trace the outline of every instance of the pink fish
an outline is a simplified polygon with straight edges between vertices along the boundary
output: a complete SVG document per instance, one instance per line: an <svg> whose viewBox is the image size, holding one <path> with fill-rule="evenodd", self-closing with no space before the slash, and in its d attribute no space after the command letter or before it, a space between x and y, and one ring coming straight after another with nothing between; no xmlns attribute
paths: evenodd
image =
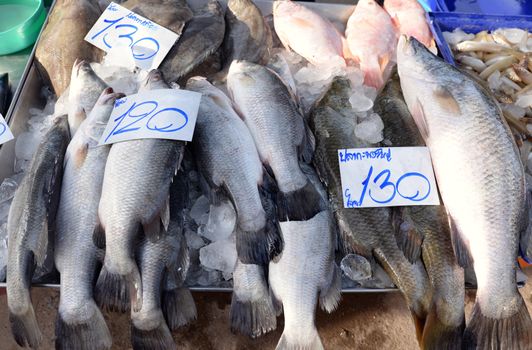
<svg viewBox="0 0 532 350"><path fill-rule="evenodd" d="M437 50L436 45L428 25L423 7L419 4L417 0L384 0L384 9L387 11L396 27L401 33L415 38L436 54Z"/></svg>
<svg viewBox="0 0 532 350"><path fill-rule="evenodd" d="M373 0L360 0L348 21L346 29L346 36L348 45L355 61L359 63L361 69L365 75L364 84L375 87L378 91L384 84L384 80L383 75L387 69L390 62L394 58L398 35L391 19L387 12L382 8Z"/></svg>
<svg viewBox="0 0 532 350"><path fill-rule="evenodd" d="M326 64L332 62L343 62L343 53L342 36L331 22L304 6L294 2L285 0L274 1L273 8L274 24L275 30L279 38L286 49L291 49L315 65Z"/></svg>

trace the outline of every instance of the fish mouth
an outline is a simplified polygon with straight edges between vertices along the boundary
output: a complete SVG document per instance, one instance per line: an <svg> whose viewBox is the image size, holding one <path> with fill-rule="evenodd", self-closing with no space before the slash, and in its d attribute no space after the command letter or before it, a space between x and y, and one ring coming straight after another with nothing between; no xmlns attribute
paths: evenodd
<svg viewBox="0 0 532 350"><path fill-rule="evenodd" d="M145 86L148 85L149 82L155 82L163 80L162 73L161 71L157 69L152 69L148 74L148 75L145 80L144 84Z"/></svg>
<svg viewBox="0 0 532 350"><path fill-rule="evenodd" d="M110 104L114 104L114 100L115 101L126 96L122 93L115 93L113 89L111 87L107 87L109 88L104 89L97 102L97 103L101 105Z"/></svg>
<svg viewBox="0 0 532 350"><path fill-rule="evenodd" d="M74 69L75 71L77 76L79 76L80 72L87 72L90 70L90 66L88 62L82 59L76 59L74 63Z"/></svg>

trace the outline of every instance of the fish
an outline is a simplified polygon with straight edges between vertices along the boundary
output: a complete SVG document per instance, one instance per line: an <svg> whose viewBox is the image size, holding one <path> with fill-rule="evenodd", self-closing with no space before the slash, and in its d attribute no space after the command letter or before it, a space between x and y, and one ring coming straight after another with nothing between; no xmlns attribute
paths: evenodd
<svg viewBox="0 0 532 350"><path fill-rule="evenodd" d="M154 242L150 241L147 237L143 237L137 249L136 256L141 275L143 287L142 306L139 311L131 311L131 342L134 349L175 349L176 345L172 337L171 331L190 322L196 318L197 313L193 298L189 290L182 286L187 275L189 264L189 257L188 250L183 233L183 211L188 201L188 187L186 175L181 169L175 176L170 189L170 221L167 235Z"/></svg>
<svg viewBox="0 0 532 350"><path fill-rule="evenodd" d="M120 5L136 13L153 21L178 35L182 35L184 26L193 17L193 13L185 0L127 0ZM166 60L173 56L166 55Z"/></svg>
<svg viewBox="0 0 532 350"><path fill-rule="evenodd" d="M378 208L344 208L343 201L343 193L339 165L338 150L353 148L371 147L354 136L355 122L351 105L349 99L352 93L350 83L346 78L336 77L332 82L331 86L311 111L309 123L316 140L316 147L313 162L320 179L327 189L330 206L338 225L341 245L347 253L355 253L371 261L376 260L385 270L403 295L415 321L418 338L421 336L432 298L430 283L426 272L420 259L409 261L397 243L392 222L391 209L382 207Z"/></svg>
<svg viewBox="0 0 532 350"><path fill-rule="evenodd" d="M336 232L333 227L333 218L329 210L323 210L310 219L303 221L285 221L279 223L285 244L281 257L269 263L269 280L275 304L282 308L284 313L284 329L276 348L277 350L294 349L324 349L315 325L315 312L318 301L322 310L331 312L335 310L340 300L341 280L339 270L334 261L336 244Z"/></svg>
<svg viewBox="0 0 532 350"><path fill-rule="evenodd" d="M433 52L437 55L437 47L428 24L425 11L418 1L414 0L384 0L384 9L387 11L400 34L414 37L422 43Z"/></svg>
<svg viewBox="0 0 532 350"><path fill-rule="evenodd" d="M88 0L58 0L54 5L41 35L35 51L36 66L41 76L49 87L50 86L57 96L61 96L70 84L72 66L77 59L82 59L91 62L99 62L103 56L103 51L84 40L85 36L100 16L101 12L96 2Z"/></svg>
<svg viewBox="0 0 532 350"><path fill-rule="evenodd" d="M334 63L345 67L343 37L330 21L308 8L296 2L284 0L278 0L273 2L273 15L275 31L283 45L288 50L293 50L314 65L326 65Z"/></svg>
<svg viewBox="0 0 532 350"><path fill-rule="evenodd" d="M226 69L228 69L233 60L244 60L255 63L265 64L269 58L273 46L272 34L259 8L250 0L229 0L227 4L227 10L225 16L227 27L223 44L223 49Z"/></svg>
<svg viewBox="0 0 532 350"><path fill-rule="evenodd" d="M419 243L423 260L433 291L433 299L424 329L421 345L422 349L461 349L462 337L465 326L464 305L465 292L464 287L464 270L459 266L454 254L446 211L444 207L440 206L414 206L394 207L394 223L397 231L405 237L403 244L414 241ZM392 147L403 147L424 146L425 143L413 119L403 98L398 75L395 72L375 101L374 111L380 115L384 124L383 137L390 142Z"/></svg>
<svg viewBox="0 0 532 350"><path fill-rule="evenodd" d="M102 194L98 210L101 226L97 236L104 232L105 238L99 237L95 239L105 241L106 251L104 263L95 288L95 298L100 306L108 310L127 311L131 305L134 311L138 311L142 305L142 286L140 273L135 258L135 244L142 236L138 229L142 227L144 235L153 241L166 234L169 222L168 196L172 179L182 160L184 151L184 142L164 139L138 139L113 144L107 160L102 188ZM141 84L139 92L157 89L169 89L160 70L152 70Z"/></svg>
<svg viewBox="0 0 532 350"><path fill-rule="evenodd" d="M9 102L11 98L11 90L9 84L9 78L8 73L2 73L4 74L0 74L0 114L4 116L6 116L9 106Z"/></svg>
<svg viewBox="0 0 532 350"><path fill-rule="evenodd" d="M301 169L299 164L300 160L311 161L313 149L313 136L306 125L302 114L290 90L276 73L266 67L246 61L238 61L234 60L230 67L227 80L229 91L248 128L252 135L261 160L273 175L278 187L277 199L278 217L280 221L292 220L303 221L310 219L326 207L324 202Z"/></svg>
<svg viewBox="0 0 532 350"><path fill-rule="evenodd" d="M106 161L110 149L109 145L97 146L105 129L116 99L123 98L124 94L114 92L110 87L101 93L92 111L81 125L69 144L65 156L63 178L58 211L54 253L56 266L61 275L60 282L60 299L56 322L56 349L82 349L91 344L91 349L110 349L112 341L110 333L103 316L93 298L93 285L103 253L93 242L93 232L99 228L98 205L100 200Z"/></svg>
<svg viewBox="0 0 532 350"><path fill-rule="evenodd" d="M216 0L209 0L205 6L196 11L190 21L186 23L183 33L176 43L172 48L163 62L160 67L165 77L170 81L176 81L184 77L208 59L221 46L224 37L225 29L224 11L220 3Z"/></svg>
<svg viewBox="0 0 532 350"><path fill-rule="evenodd" d="M392 64L395 57L395 52L397 41L397 33L389 14L373 0L362 0L357 3L356 8L349 18L347 24L345 32L347 43L354 60L359 63L361 69L364 73L364 83L379 90L384 86L386 72Z"/></svg>
<svg viewBox="0 0 532 350"><path fill-rule="evenodd" d="M21 346L36 348L41 344L42 336L35 315L29 291L33 274L36 268L44 264L49 245L53 244L53 237L50 233L54 228L63 171L63 161L70 138L67 119L66 115L55 118L51 127L43 137L32 159L28 170L16 192L9 211L7 226L9 244L6 276L7 288L7 300L11 330L15 341Z"/></svg>
<svg viewBox="0 0 532 350"><path fill-rule="evenodd" d="M520 241L527 230L528 222L528 200L526 193L525 174L514 139L492 94L473 78L447 63L433 54L414 38L401 37L397 46L398 69L402 91L407 105L430 152L434 170L441 197L448 213L454 250L460 266L473 266L477 280L477 295L471 316L464 333L463 348L468 349L507 348L528 348L532 342L532 320L516 284L516 262Z"/></svg>
<svg viewBox="0 0 532 350"><path fill-rule="evenodd" d="M195 130L195 137L192 145L201 174L207 184L211 202L218 203L225 194L232 202L237 212L236 237L236 248L239 259L246 264L256 264L264 266L275 256L282 252L282 240L275 222L275 215L268 215L263 205L266 196L275 191L272 182L262 164L252 136L245 124L234 110L230 99L221 91L209 83L206 79L198 77L189 79L187 89L202 93L202 98Z"/></svg>
<svg viewBox="0 0 532 350"><path fill-rule="evenodd" d="M103 90L109 86L101 79L100 79L92 69L89 63L83 60L76 59L73 66L70 83L68 91L68 118L71 135L75 135L77 129L82 122L91 111Z"/></svg>

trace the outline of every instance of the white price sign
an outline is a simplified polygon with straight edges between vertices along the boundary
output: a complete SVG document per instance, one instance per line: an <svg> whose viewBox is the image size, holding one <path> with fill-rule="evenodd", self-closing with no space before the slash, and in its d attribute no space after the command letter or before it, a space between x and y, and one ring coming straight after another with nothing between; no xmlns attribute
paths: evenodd
<svg viewBox="0 0 532 350"><path fill-rule="evenodd" d="M440 204L429 151L427 147L384 147L380 148L338 149L339 164L340 168L344 207L350 208L428 205L436 205Z"/></svg>
<svg viewBox="0 0 532 350"><path fill-rule="evenodd" d="M108 53L112 49L121 49L128 55L132 55L136 65L142 69L149 70L158 68L162 61L179 37L177 34L129 10L114 3L110 3L86 36L85 40Z"/></svg>
<svg viewBox="0 0 532 350"><path fill-rule="evenodd" d="M14 139L14 137L5 120L1 114L0 115L0 144L2 144Z"/></svg>
<svg viewBox="0 0 532 350"><path fill-rule="evenodd" d="M100 145L135 139L141 139L152 138L191 141L194 130L201 98L200 93L185 90L169 89L158 89L143 92L116 100L115 105L105 130L99 143Z"/></svg>

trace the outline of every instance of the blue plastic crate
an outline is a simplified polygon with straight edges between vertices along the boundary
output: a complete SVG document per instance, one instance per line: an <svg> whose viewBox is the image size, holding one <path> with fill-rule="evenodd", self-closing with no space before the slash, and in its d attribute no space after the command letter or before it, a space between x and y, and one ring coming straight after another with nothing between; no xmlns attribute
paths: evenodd
<svg viewBox="0 0 532 350"><path fill-rule="evenodd" d="M500 28L517 28L526 29L532 32L532 16L519 16L476 14L449 13L437 12L432 12L427 14L432 32L440 53L446 61L454 65L455 63L451 49L445 40L442 33L445 31L452 31L457 28L461 28L464 32L476 34L481 31L486 30L491 31Z"/></svg>
<svg viewBox="0 0 532 350"><path fill-rule="evenodd" d="M432 0L437 2L437 7L435 11L447 12L488 14L505 15L532 15L532 1L528 0Z"/></svg>

